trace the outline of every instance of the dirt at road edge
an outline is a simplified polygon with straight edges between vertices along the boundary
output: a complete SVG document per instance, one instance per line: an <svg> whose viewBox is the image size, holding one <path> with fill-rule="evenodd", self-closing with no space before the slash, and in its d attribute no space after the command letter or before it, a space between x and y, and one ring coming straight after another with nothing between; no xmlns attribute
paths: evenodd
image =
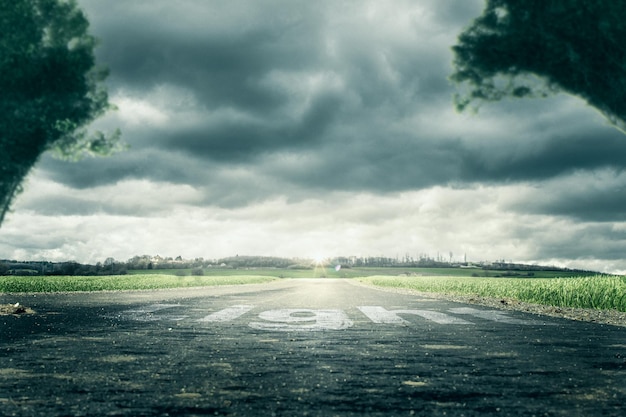
<svg viewBox="0 0 626 417"><path fill-rule="evenodd" d="M0 304L0 316L7 315L13 315L34 314L35 311L28 307L23 306L18 303L15 304Z"/></svg>

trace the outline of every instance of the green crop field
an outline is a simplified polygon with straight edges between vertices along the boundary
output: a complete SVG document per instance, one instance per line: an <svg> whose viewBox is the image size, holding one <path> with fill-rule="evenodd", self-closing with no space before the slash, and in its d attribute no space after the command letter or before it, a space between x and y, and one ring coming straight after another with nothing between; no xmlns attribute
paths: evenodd
<svg viewBox="0 0 626 417"><path fill-rule="evenodd" d="M590 275L585 273L572 277L562 277L555 271L532 271L532 276L523 271L493 271L478 269L437 268L343 268L339 270L329 267L319 267L311 269L283 269L261 268L242 269L210 268L203 270L201 275L191 275L192 271L183 269L130 271L128 275L105 276L0 276L0 293L97 291L140 290L262 283L282 278L351 278L379 286L406 288L427 292L450 294L464 294L513 299L534 303L556 306L604 309L613 309L626 312L626 277Z"/></svg>
<svg viewBox="0 0 626 417"><path fill-rule="evenodd" d="M492 278L460 277L456 276L404 277L373 276L359 279L360 281L384 287L406 288L424 292L430 292L448 294L478 295L487 297L508 298L531 303L563 307L590 308L599 309L614 309L618 311L626 312L626 277L608 276L575 277L565 278Z"/></svg>
<svg viewBox="0 0 626 417"><path fill-rule="evenodd" d="M94 277L88 276L6 276L0 277L0 293L41 292L60 292L122 290L140 290L174 288L194 287L224 285L234 285L269 282L277 278L265 276L246 275L230 276L180 276L156 274L145 274L141 275L99 276Z"/></svg>

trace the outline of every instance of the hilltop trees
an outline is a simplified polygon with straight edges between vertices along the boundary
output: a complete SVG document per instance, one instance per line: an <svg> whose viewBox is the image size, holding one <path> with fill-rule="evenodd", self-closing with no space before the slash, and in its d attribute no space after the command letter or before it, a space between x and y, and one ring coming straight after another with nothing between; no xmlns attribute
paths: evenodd
<svg viewBox="0 0 626 417"><path fill-rule="evenodd" d="M13 199L20 190L21 184L42 153L48 150L55 150L61 157L74 158L84 154L107 154L115 150L119 143L119 131L108 137L98 132L89 134L84 127L111 107L103 82L108 73L95 65L94 48L97 42L88 32L88 21L76 4L75 0L12 0L0 2L0 133L0 225L4 219Z"/></svg>
<svg viewBox="0 0 626 417"><path fill-rule="evenodd" d="M543 97L561 91L580 97L607 117L612 124L622 131L626 128L626 44L626 2L610 0L488 0L484 12L458 37L458 44L453 47L455 71L451 77L464 90L454 98L458 109L462 110L469 106L476 106L483 101L496 101L506 97Z"/></svg>

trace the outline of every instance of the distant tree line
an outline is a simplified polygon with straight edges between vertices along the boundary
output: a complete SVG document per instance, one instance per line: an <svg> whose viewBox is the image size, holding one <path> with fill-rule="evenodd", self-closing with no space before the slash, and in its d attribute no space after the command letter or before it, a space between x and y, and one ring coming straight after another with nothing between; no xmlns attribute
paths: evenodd
<svg viewBox="0 0 626 417"><path fill-rule="evenodd" d="M108 258L103 262L99 262L94 265L71 262L24 261L8 260L0 260L0 275L66 275L86 276L99 275L123 275L132 270L177 270L173 272L184 274L191 270L193 275L202 275L206 269L216 268L223 269L241 269L268 268L285 269L313 269L320 266L320 262L309 259L259 256L235 256L217 259L207 259L203 258L185 259L180 256L174 258L148 255L133 256L126 261L118 261L113 258ZM502 261L474 263L454 262L451 252L447 258L439 255L435 258L420 254L416 259L406 254L403 258L379 257L340 257L328 258L322 262L323 266L335 266L339 265L343 268L374 267L403 268L474 268L494 271L562 271L589 272L551 266L529 265Z"/></svg>
<svg viewBox="0 0 626 417"><path fill-rule="evenodd" d="M127 269L125 265L116 263L105 265L101 263L97 263L96 265L82 264L73 261L65 262L31 261L2 260L0 263L0 275L33 276L39 275L54 276L84 276L107 275L123 275L127 273Z"/></svg>

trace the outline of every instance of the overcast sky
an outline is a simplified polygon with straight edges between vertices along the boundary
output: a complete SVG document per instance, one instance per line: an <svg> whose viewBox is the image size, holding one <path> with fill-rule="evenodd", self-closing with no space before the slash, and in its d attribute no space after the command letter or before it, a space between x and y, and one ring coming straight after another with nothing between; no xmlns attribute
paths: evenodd
<svg viewBox="0 0 626 417"><path fill-rule="evenodd" d="M73 164L44 156L30 176L0 232L0 258L66 260L94 263L112 257L124 261L137 254L214 258L239 254L295 257L350 256L452 255L455 259L533 262L606 271L626 271L626 138L581 100L564 94L541 100L518 100L486 105L476 114L457 114L452 104L453 87L449 82L456 36L482 12L483 0L343 1L251 0L121 1L79 0L99 41L98 61L111 69L108 85L111 101L120 108L95 122L94 128L109 130L119 127L131 149L108 158L89 158Z"/></svg>

